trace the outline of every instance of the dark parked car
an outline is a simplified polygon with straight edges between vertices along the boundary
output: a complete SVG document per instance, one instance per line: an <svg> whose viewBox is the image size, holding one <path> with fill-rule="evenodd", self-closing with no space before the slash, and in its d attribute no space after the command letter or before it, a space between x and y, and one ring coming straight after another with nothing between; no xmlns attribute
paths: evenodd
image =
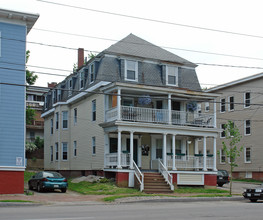
<svg viewBox="0 0 263 220"><path fill-rule="evenodd" d="M260 186L256 188L246 189L245 189L243 194L244 198L248 199L252 202L257 202L257 200L263 200L263 184L260 185Z"/></svg>
<svg viewBox="0 0 263 220"><path fill-rule="evenodd" d="M225 184L228 183L229 183L229 175L227 171L225 170L218 170L217 173L217 185L221 187Z"/></svg>
<svg viewBox="0 0 263 220"><path fill-rule="evenodd" d="M41 192L45 190L49 190L60 189L64 194L67 190L68 185L67 181L68 180L59 173L51 171L44 171L36 173L34 176L30 177L32 178L28 181L28 186L30 190L36 189L39 192Z"/></svg>

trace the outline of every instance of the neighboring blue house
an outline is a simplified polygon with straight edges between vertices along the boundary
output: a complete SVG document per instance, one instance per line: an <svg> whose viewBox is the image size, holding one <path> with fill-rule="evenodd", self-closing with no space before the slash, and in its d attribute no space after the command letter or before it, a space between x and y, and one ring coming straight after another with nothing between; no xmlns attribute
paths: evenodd
<svg viewBox="0 0 263 220"><path fill-rule="evenodd" d="M40 15L0 9L0 181L0 194L19 193L23 193L24 189L25 152L25 91L26 89L24 85L26 81L25 76L26 42L26 37Z"/></svg>

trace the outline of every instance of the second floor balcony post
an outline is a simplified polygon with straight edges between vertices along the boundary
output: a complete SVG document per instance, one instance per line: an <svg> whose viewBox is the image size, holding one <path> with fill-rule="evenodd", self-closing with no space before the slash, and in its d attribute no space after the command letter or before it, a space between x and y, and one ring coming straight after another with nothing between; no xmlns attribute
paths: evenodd
<svg viewBox="0 0 263 220"><path fill-rule="evenodd" d="M206 138L204 135L203 140L203 171L207 171L207 165L206 164L207 160L207 156L206 143Z"/></svg>
<svg viewBox="0 0 263 220"><path fill-rule="evenodd" d="M171 94L168 94L168 124L172 124L172 114L171 99Z"/></svg>
<svg viewBox="0 0 263 220"><path fill-rule="evenodd" d="M176 154L175 147L176 143L175 139L175 135L173 133L172 140L172 170L176 170L175 161L175 152Z"/></svg>
<svg viewBox="0 0 263 220"><path fill-rule="evenodd" d="M122 89L118 88L117 95L117 120L121 120L121 90Z"/></svg>

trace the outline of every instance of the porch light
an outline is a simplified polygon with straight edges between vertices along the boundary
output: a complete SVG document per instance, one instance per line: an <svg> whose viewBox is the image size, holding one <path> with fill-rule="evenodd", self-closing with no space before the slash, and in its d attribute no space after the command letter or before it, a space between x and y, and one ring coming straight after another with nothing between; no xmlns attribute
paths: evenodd
<svg viewBox="0 0 263 220"><path fill-rule="evenodd" d="M188 145L189 145L193 142L189 140L187 141Z"/></svg>

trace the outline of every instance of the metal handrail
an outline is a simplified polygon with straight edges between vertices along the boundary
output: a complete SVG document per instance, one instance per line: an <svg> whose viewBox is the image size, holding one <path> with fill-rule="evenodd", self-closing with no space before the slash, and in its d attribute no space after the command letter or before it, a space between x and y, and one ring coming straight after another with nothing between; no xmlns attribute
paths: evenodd
<svg viewBox="0 0 263 220"><path fill-rule="evenodd" d="M139 169L135 162L133 160L134 171L135 169L135 175L140 185L140 191L143 191L144 189L144 176L143 174Z"/></svg>
<svg viewBox="0 0 263 220"><path fill-rule="evenodd" d="M173 179L172 175L169 173L167 169L163 164L159 158L158 160L159 164L158 165L158 169L159 171L162 175L166 181L170 186L171 190L174 190Z"/></svg>

